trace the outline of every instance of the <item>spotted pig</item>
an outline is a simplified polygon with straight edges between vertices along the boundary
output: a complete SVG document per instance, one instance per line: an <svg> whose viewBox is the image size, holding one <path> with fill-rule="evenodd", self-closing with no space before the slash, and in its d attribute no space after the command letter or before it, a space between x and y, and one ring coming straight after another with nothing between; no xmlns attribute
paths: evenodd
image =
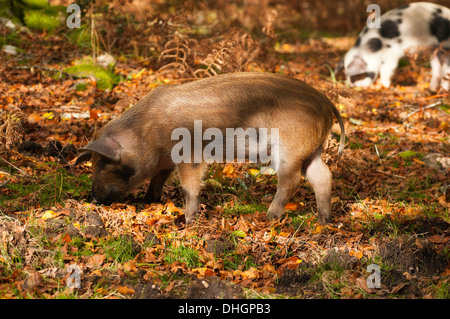
<svg viewBox="0 0 450 319"><path fill-rule="evenodd" d="M447 91L450 85L449 80L446 76L450 71L450 58L448 52L450 48L450 9L440 5L424 2L417 2L391 10L381 16L381 23L379 28L371 28L365 27L360 33L353 47L348 51L338 67L338 70L345 68L347 80L352 86L368 86L374 83L379 76L381 85L388 88L391 83L391 79L398 64L399 59L403 57L406 50L413 52L419 48L434 48L431 58L432 76L430 83L430 89L434 91L441 87Z"/></svg>

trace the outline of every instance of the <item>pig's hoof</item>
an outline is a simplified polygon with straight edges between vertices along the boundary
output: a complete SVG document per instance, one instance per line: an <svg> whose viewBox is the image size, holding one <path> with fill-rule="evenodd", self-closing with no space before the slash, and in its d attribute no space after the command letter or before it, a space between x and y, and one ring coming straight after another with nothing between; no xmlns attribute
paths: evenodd
<svg viewBox="0 0 450 319"><path fill-rule="evenodd" d="M270 220L278 218L282 216L283 214L284 213L279 214L281 213L277 213L269 211L268 211L266 215L266 218Z"/></svg>
<svg viewBox="0 0 450 319"><path fill-rule="evenodd" d="M190 215L185 215L185 219L186 225L190 225L191 224L195 221L196 217L196 215L194 214Z"/></svg>
<svg viewBox="0 0 450 319"><path fill-rule="evenodd" d="M321 225L325 225L329 223L330 223L331 219L331 216L319 216L319 222Z"/></svg>

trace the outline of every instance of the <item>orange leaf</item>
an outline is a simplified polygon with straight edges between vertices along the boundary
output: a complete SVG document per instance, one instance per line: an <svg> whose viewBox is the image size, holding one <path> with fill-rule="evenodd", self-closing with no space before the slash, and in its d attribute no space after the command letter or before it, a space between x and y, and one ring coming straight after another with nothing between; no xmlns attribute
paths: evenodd
<svg viewBox="0 0 450 319"><path fill-rule="evenodd" d="M89 113L90 115L90 119L95 120L99 117L99 111L97 110L90 110Z"/></svg>
<svg viewBox="0 0 450 319"><path fill-rule="evenodd" d="M137 271L137 268L134 261L132 260L129 261L124 263L123 265L123 269L128 272L133 272Z"/></svg>
<svg viewBox="0 0 450 319"><path fill-rule="evenodd" d="M297 210L297 206L299 206L295 203L287 203L284 208L287 210L291 210L293 211Z"/></svg>
<svg viewBox="0 0 450 319"><path fill-rule="evenodd" d="M230 164L228 164L224 167L223 171L223 175L224 174L229 177L232 176L235 170L233 166Z"/></svg>
<svg viewBox="0 0 450 319"><path fill-rule="evenodd" d="M415 158L412 158L414 162L415 162L423 166L427 165L425 163L425 162L422 161Z"/></svg>
<svg viewBox="0 0 450 319"><path fill-rule="evenodd" d="M89 259L88 264L87 262L88 267L92 268L94 267L98 267L102 265L106 257L106 255L104 254L96 254L92 256Z"/></svg>
<svg viewBox="0 0 450 319"><path fill-rule="evenodd" d="M72 241L70 236L67 232L63 237L62 240L66 243L70 243Z"/></svg>
<svg viewBox="0 0 450 319"><path fill-rule="evenodd" d="M121 294L133 294L135 293L134 289L130 288L131 287L123 286L119 285L117 289Z"/></svg>

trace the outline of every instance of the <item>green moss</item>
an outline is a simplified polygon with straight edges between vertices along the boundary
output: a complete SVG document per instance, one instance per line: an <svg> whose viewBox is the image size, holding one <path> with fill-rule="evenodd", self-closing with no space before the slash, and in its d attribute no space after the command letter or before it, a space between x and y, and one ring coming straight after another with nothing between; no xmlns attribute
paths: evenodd
<svg viewBox="0 0 450 319"><path fill-rule="evenodd" d="M48 0L23 0L27 7L35 9L43 9L49 7Z"/></svg>
<svg viewBox="0 0 450 319"><path fill-rule="evenodd" d="M43 9L37 10L25 10L25 24L29 27L37 30L50 32L64 23L66 19L66 12L64 6L51 6Z"/></svg>
<svg viewBox="0 0 450 319"><path fill-rule="evenodd" d="M119 82L120 78L116 75L106 70L99 66L91 64L88 62L83 62L83 63L72 66L64 69L63 71L75 77L81 78L85 78L94 77L97 82L97 88L101 90L111 89L113 86Z"/></svg>
<svg viewBox="0 0 450 319"><path fill-rule="evenodd" d="M404 159L409 159L416 156L417 152L413 151L408 151L410 150L406 151L405 151L398 154L398 155Z"/></svg>

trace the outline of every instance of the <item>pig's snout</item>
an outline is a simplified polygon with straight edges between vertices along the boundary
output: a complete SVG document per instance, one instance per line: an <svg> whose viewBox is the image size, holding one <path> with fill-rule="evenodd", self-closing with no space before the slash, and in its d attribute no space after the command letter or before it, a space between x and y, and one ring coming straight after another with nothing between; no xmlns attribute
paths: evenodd
<svg viewBox="0 0 450 319"><path fill-rule="evenodd" d="M101 191L96 191L94 188L91 193L92 199L93 200L95 200L98 204L109 205L114 202L116 201L120 201L121 197L120 195L115 193L112 191L105 191L107 190Z"/></svg>

